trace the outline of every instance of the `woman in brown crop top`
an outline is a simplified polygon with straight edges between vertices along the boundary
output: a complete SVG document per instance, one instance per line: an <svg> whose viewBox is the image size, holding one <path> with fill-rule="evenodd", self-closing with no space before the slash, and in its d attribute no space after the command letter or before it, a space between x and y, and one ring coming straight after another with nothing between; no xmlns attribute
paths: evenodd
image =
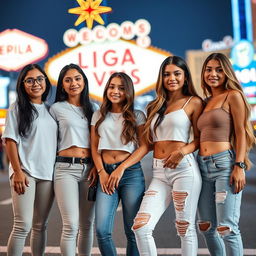
<svg viewBox="0 0 256 256"><path fill-rule="evenodd" d="M249 121L250 109L244 94L227 57L220 53L212 53L204 62L201 75L202 87L205 95L208 99L207 104L202 114L198 120L198 127L201 133L200 138L200 149L198 157L198 161L202 177L203 184L199 202L199 212L200 220L198 224L200 230L203 234L211 255L222 256L226 255L239 256L243 256L243 248L242 241L238 225L239 220L242 191L245 185L245 170L250 168L250 163L248 157L248 152L255 141Z"/></svg>

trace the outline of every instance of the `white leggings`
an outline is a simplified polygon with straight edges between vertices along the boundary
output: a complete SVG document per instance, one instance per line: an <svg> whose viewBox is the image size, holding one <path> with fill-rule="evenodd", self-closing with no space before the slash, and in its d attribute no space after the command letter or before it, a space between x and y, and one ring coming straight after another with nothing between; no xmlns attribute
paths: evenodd
<svg viewBox="0 0 256 256"><path fill-rule="evenodd" d="M91 255L91 250L93 243L93 228L95 212L94 202L88 201L87 196L89 182L87 180L87 176L91 166L83 164L75 164L56 162L55 167L55 171L54 186L57 203L61 214L63 226L60 245L62 256L74 256L76 252L76 239L78 233L78 254L81 256L87 256Z"/></svg>
<svg viewBox="0 0 256 256"><path fill-rule="evenodd" d="M26 187L25 194L19 195L15 192L13 186L11 186L12 203L13 209L14 219L14 223L12 231L9 238L8 243L7 256L21 256L24 246L26 238L32 227L32 230L30 240L31 250L33 256L40 256L44 255L44 253L46 242L46 231L48 220L49 213L52 206L54 196L53 191L53 182L51 181L37 179L30 176L26 174L28 178L29 182L29 187Z"/></svg>
<svg viewBox="0 0 256 256"><path fill-rule="evenodd" d="M135 223L140 227L132 228L135 233L138 248L141 256L157 256L157 250L152 233L157 223L164 212L168 207L173 197L173 199L176 217L176 228L181 240L182 256L196 256L198 244L195 223L195 219L198 201L202 182L198 166L192 154L189 154L184 157L176 169L164 168L162 159L153 159L153 178L149 187L144 196L138 213L135 219Z"/></svg>

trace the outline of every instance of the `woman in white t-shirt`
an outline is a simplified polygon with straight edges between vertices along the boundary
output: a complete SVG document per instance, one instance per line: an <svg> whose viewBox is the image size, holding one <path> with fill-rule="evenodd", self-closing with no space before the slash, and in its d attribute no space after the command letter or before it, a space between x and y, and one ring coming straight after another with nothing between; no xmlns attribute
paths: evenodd
<svg viewBox="0 0 256 256"><path fill-rule="evenodd" d="M22 69L19 75L16 88L17 94L17 100L9 108L6 120L6 127L2 137L6 145L6 150L10 163L9 169L14 219L14 225L8 241L7 251L7 255L12 256L18 256L22 255L26 237L31 230L30 242L32 255L43 255L46 243L46 230L49 214L53 201L54 196L53 189L53 174L57 145L57 124L48 112L48 109L44 102L46 99L51 86L46 74L37 64L29 64Z"/></svg>
<svg viewBox="0 0 256 256"><path fill-rule="evenodd" d="M60 246L62 255L67 256L74 256L76 253L76 242L78 234L78 255L90 256L93 242L94 201L88 201L86 197L88 192L90 172L93 165L91 157L89 128L94 108L89 99L88 81L82 69L78 65L70 64L63 67L59 75L55 103L50 107L50 112L58 125L58 149L55 168L54 182L54 186L57 203L61 214L63 225ZM94 179L92 179L91 184L93 183Z"/></svg>
<svg viewBox="0 0 256 256"><path fill-rule="evenodd" d="M145 120L144 112L134 109L134 90L133 83L130 77L124 73L120 72L111 75L106 85L103 96L103 102L100 109L94 113L91 124L92 152L94 162L99 176L99 180L96 199L96 232L100 251L103 256L112 256L117 255L116 249L112 238L112 234L114 219L119 202L121 199L125 232L127 239L127 255L132 256L139 255L133 231L131 229L134 218L139 208L144 193L145 185L144 178L140 163L141 158L149 151L141 136Z"/></svg>

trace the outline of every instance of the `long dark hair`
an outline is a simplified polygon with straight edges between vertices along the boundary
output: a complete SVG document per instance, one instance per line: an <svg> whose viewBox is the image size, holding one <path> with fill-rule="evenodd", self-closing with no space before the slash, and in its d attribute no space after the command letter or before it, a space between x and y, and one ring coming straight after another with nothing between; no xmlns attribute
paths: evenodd
<svg viewBox="0 0 256 256"><path fill-rule="evenodd" d="M44 102L46 99L50 90L51 86L51 85L47 76L44 70L37 64L27 64L20 72L17 81L16 89L17 95L18 116L18 129L19 135L23 137L27 137L32 125L32 121L38 117L38 113L36 109L31 102L29 97L25 90L24 84L24 80L27 74L30 70L36 69L40 71L46 78L45 83L46 81L46 87L45 91L42 95L42 101Z"/></svg>
<svg viewBox="0 0 256 256"><path fill-rule="evenodd" d="M71 63L71 64L64 66L60 72L58 79L57 86L57 90L56 95L55 102L60 102L68 100L68 95L64 89L63 88L63 80L68 70L72 69L76 69L82 76L84 81L84 88L81 93L80 98L80 103L83 110L83 112L88 121L89 128L90 126L91 120L93 112L93 108L89 98L88 80L86 76L83 71L78 65Z"/></svg>
<svg viewBox="0 0 256 256"><path fill-rule="evenodd" d="M150 126L153 118L157 112L159 115L154 126L154 132L156 129L164 119L164 114L167 108L168 90L164 86L164 80L163 78L166 66L172 64L180 68L184 71L185 80L182 88L182 92L184 96L198 96L198 95L194 87L190 71L185 61L181 57L177 56L168 56L163 62L160 67L157 81L156 86L156 99L149 103L147 110L147 120L145 124L145 129L144 133L148 142L152 143L152 139L150 133Z"/></svg>
<svg viewBox="0 0 256 256"><path fill-rule="evenodd" d="M101 117L100 118L97 122L95 126L96 133L97 132L100 125L105 119L106 116L109 111L111 111L112 104L110 100L108 99L107 95L107 91L111 82L112 78L119 77L121 80L125 90L125 99L123 103L122 110L122 115L124 119L123 124L123 128L121 137L123 144L127 144L131 141L137 143L137 134L136 121L134 111L134 88L132 80L128 75L122 72L116 72L112 74L108 80L104 90L103 96L103 100L102 104L100 108Z"/></svg>

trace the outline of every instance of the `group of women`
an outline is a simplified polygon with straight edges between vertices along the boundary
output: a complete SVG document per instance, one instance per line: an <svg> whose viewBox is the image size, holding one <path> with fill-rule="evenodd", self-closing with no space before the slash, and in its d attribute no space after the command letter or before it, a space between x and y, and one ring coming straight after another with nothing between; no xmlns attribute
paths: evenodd
<svg viewBox="0 0 256 256"><path fill-rule="evenodd" d="M9 109L3 137L10 162L10 180L13 203L14 223L8 243L8 256L21 256L27 234L31 231L30 243L32 255L43 255L46 243L46 230L49 214L55 193L63 224L60 246L62 255L71 256L76 255L76 243L79 256L90 255L93 241L94 218L96 225L96 233L101 254L105 256L117 255L112 236L114 221L119 201L122 203L124 229L127 239L127 256L156 256L157 250L152 233L162 214L173 200L176 218L175 223L181 242L182 256L197 256L196 212L199 213L198 227L203 234L211 255L222 256L243 256L243 248L241 236L238 225L242 192L245 185L245 171L250 168L248 153L255 141L249 121L250 109L242 90L229 61L223 54L213 53L204 61L201 77L205 100L201 99L194 88L189 68L183 59L177 56L171 56L165 59L160 68L156 85L156 98L147 106L147 116L141 111L134 108L134 89L132 80L127 74L120 72L113 73L106 84L100 109L89 101L88 80L80 67L74 64L66 65L59 74L55 102L50 108L44 103L51 87L46 74L37 64L26 65L20 73L17 83L17 100ZM151 150L153 150L153 178L145 194L145 183L140 161ZM97 184L96 202L88 201L86 196L90 187ZM199 148L197 158L193 153Z"/></svg>

